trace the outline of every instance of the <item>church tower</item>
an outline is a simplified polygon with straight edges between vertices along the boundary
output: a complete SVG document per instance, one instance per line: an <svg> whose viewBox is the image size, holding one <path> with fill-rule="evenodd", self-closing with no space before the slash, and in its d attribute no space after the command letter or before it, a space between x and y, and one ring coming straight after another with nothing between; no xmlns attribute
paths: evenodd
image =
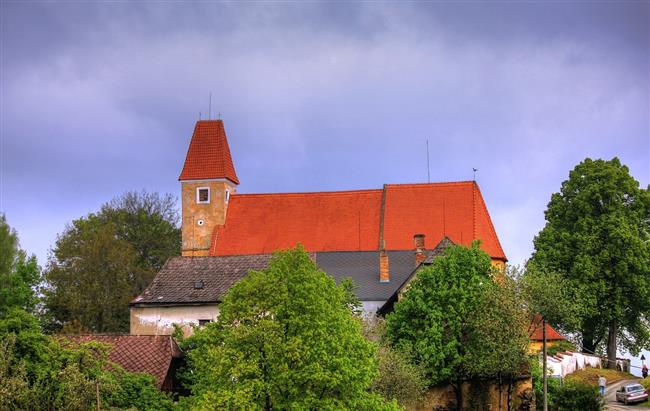
<svg viewBox="0 0 650 411"><path fill-rule="evenodd" d="M181 184L182 214L182 256L205 256L209 255L212 236L216 227L225 223L226 216L230 195L234 194L239 183L232 160L224 127L222 120L201 120L196 123L182 171L179 177Z"/></svg>

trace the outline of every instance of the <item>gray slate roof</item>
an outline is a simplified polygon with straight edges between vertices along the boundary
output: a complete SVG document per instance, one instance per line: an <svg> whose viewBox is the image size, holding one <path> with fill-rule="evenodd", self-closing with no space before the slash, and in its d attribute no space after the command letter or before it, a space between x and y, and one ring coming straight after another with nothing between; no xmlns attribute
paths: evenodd
<svg viewBox="0 0 650 411"><path fill-rule="evenodd" d="M254 255L201 257L174 257L168 261L143 293L132 301L132 305L197 304L204 303L218 303L231 286L246 275L251 270L261 270L267 267L272 255ZM345 277L351 278L358 287L356 291L358 298L363 301L384 301L394 294L415 269L415 258L414 251L388 251L390 270L390 281L386 283L379 282L379 251L353 251L351 252L328 252L310 253L311 257L322 270L334 277L338 284ZM204 288L196 288L200 284Z"/></svg>

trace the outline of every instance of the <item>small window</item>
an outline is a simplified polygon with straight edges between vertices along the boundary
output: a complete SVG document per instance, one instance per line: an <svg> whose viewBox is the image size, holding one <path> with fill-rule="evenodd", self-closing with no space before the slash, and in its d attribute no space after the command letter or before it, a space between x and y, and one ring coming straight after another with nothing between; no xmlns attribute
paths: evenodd
<svg viewBox="0 0 650 411"><path fill-rule="evenodd" d="M210 191L209 187L201 187L197 188L197 203L200 204L206 204L210 203Z"/></svg>
<svg viewBox="0 0 650 411"><path fill-rule="evenodd" d="M230 197L230 193L229 189L226 189L225 192L225 202L228 202Z"/></svg>
<svg viewBox="0 0 650 411"><path fill-rule="evenodd" d="M209 319L199 319L198 322L200 327L201 327L205 326L211 322L211 320Z"/></svg>

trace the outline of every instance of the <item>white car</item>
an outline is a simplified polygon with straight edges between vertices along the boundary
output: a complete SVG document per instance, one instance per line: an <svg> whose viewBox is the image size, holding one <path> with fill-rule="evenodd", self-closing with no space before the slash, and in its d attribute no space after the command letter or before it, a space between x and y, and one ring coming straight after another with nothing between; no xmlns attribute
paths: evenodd
<svg viewBox="0 0 650 411"><path fill-rule="evenodd" d="M648 399L648 393L642 385L638 384L630 384L622 387L616 392L616 400L625 404L644 401Z"/></svg>

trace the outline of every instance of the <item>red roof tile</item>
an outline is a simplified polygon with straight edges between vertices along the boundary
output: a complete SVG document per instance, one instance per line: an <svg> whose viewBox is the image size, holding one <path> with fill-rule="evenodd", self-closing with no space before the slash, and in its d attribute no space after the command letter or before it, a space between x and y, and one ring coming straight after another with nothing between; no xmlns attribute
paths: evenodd
<svg viewBox="0 0 650 411"><path fill-rule="evenodd" d="M200 180L225 178L239 185L239 183L232 160L226 135L222 120L203 120L196 123L192 138L190 143L183 168L178 180Z"/></svg>
<svg viewBox="0 0 650 411"><path fill-rule="evenodd" d="M172 359L182 356L182 352L171 336L133 335L73 335L64 337L75 343L94 341L112 345L109 355L110 360L130 372L143 372L154 376L158 388L161 388L169 370Z"/></svg>
<svg viewBox="0 0 650 411"><path fill-rule="evenodd" d="M379 228L379 214L382 194L381 190L316 193L266 194L231 195L225 226L217 228L216 245L212 251L216 255L262 254L293 247L300 242L309 252L344 250L374 250L378 248Z"/></svg>
<svg viewBox="0 0 650 411"><path fill-rule="evenodd" d="M211 255L261 254L292 247L301 242L309 252L330 251L369 251L379 249L380 226L383 190L360 191L327 192L287 194L236 194L231 197L225 225L216 227L211 248ZM385 196L383 235L386 250L413 250L413 234L420 233L426 235L426 243L430 248L439 243L446 234L454 243L468 245L475 239L481 239L483 249L494 258L506 259L477 185L473 182L385 185Z"/></svg>
<svg viewBox="0 0 650 411"><path fill-rule="evenodd" d="M543 341L543 322L541 316L537 315L533 320L529 328L530 341ZM547 323L546 326L546 337L547 341L560 340L567 340L563 336L558 333L552 326Z"/></svg>

